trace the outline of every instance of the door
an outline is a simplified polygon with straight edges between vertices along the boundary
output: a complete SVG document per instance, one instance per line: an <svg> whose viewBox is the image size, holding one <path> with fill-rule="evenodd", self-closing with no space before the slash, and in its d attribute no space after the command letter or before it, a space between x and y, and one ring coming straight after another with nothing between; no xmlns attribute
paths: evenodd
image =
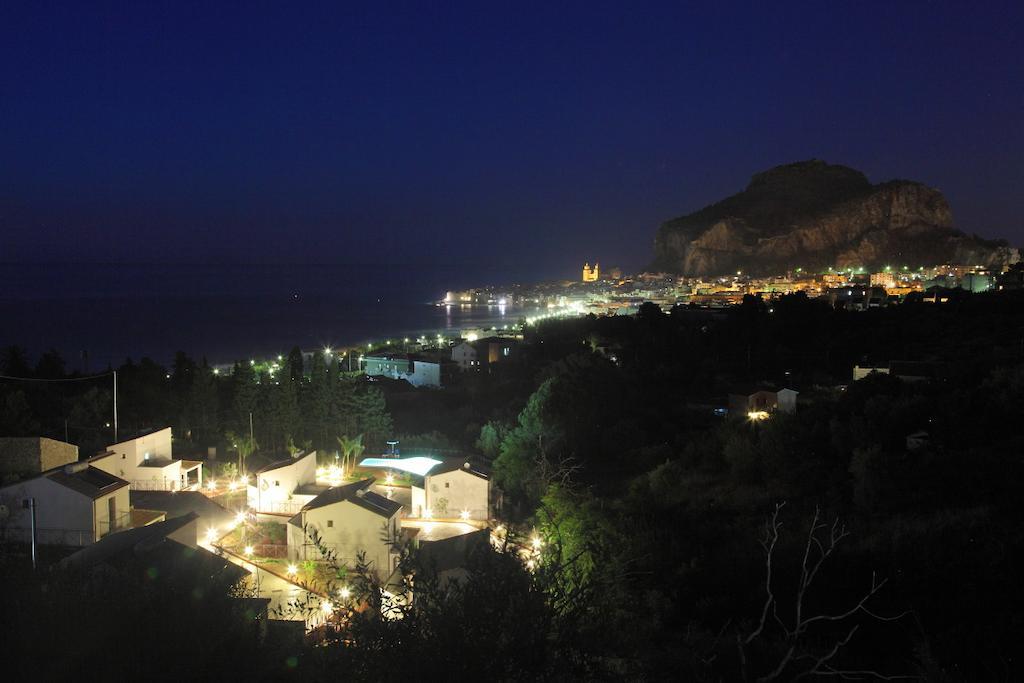
<svg viewBox="0 0 1024 683"><path fill-rule="evenodd" d="M108 533L113 532L116 528L117 512L116 497L112 495L108 500Z"/></svg>

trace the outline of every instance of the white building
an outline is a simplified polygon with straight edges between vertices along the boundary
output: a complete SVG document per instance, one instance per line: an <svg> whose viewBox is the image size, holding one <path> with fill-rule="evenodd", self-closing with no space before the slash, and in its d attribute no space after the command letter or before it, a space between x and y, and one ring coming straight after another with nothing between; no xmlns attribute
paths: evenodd
<svg viewBox="0 0 1024 683"><path fill-rule="evenodd" d="M31 541L31 511L24 503L29 499L35 499L37 541L42 544L76 546L84 546L95 542L109 534L132 526L132 520L128 482L84 462L65 465L45 472L35 477L0 488L0 533L6 540L24 542Z"/></svg>
<svg viewBox="0 0 1024 683"><path fill-rule="evenodd" d="M93 457L89 461L93 466L128 481L132 489L140 490L200 490L203 478L201 461L175 459L172 454L172 435L170 426L147 434L111 445L105 452Z"/></svg>
<svg viewBox="0 0 1024 683"><path fill-rule="evenodd" d="M364 371L367 376L382 376L398 380L404 379L414 386L441 387L441 372L439 363L404 357L384 356L368 356L363 359L364 365Z"/></svg>
<svg viewBox="0 0 1024 683"><path fill-rule="evenodd" d="M323 544L335 553L339 565L355 567L360 552L365 553L365 559L382 580L386 579L398 565L399 555L396 545L401 533L399 519L402 505L369 490L374 480L368 479L356 483L330 488L305 505L287 524L289 556L298 559L321 559L320 551L307 537L307 533L315 530Z"/></svg>
<svg viewBox="0 0 1024 683"><path fill-rule="evenodd" d="M787 388L783 388L776 393L777 399L777 411L785 413L792 413L796 411L796 403L799 392L795 390Z"/></svg>
<svg viewBox="0 0 1024 683"><path fill-rule="evenodd" d="M490 478L486 472L467 461L455 459L434 466L424 477L424 484L422 488L414 484L411 489L411 516L419 518L476 520L485 521L490 518Z"/></svg>
<svg viewBox="0 0 1024 683"><path fill-rule="evenodd" d="M255 475L255 482L248 487L248 506L261 513L294 514L325 489L316 485L317 456L315 450L269 464L257 471Z"/></svg>
<svg viewBox="0 0 1024 683"><path fill-rule="evenodd" d="M452 348L452 359L462 371L472 369L479 365L477 350L471 342L462 342Z"/></svg>

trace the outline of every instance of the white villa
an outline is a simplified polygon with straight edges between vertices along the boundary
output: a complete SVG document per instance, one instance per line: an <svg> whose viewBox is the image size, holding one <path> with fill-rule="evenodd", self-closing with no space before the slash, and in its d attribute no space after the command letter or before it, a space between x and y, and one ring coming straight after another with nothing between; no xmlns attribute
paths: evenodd
<svg viewBox="0 0 1024 683"><path fill-rule="evenodd" d="M290 557L298 559L321 559L320 551L308 538L304 528L310 531L316 530L323 544L335 552L339 565L355 567L358 553L363 552L366 560L382 580L387 578L398 564L399 556L395 545L400 535L400 504L369 490L374 480L368 479L356 483L330 488L305 505L287 524L287 534Z"/></svg>
<svg viewBox="0 0 1024 683"><path fill-rule="evenodd" d="M280 514L294 514L327 488L316 484L317 457L316 450L308 453L299 453L292 457L268 464L255 472L255 481L248 486L248 506L259 513Z"/></svg>
<svg viewBox="0 0 1024 683"><path fill-rule="evenodd" d="M198 461L177 459L172 456L172 436L170 426L109 446L105 452L88 459L93 466L117 477L127 480L133 490L200 490L203 480L202 463Z"/></svg>
<svg viewBox="0 0 1024 683"><path fill-rule="evenodd" d="M490 476L484 471L470 462L456 459L435 465L423 478L423 487L413 485L411 489L411 516L422 518L473 520L484 521L490 520Z"/></svg>
<svg viewBox="0 0 1024 683"><path fill-rule="evenodd" d="M128 482L83 462L62 465L31 478L0 488L0 504L5 515L0 521L0 536L12 541L31 542L31 512L28 503L33 498L35 506L37 539L39 543L50 545L83 546L91 544L111 533L132 527L132 518Z"/></svg>

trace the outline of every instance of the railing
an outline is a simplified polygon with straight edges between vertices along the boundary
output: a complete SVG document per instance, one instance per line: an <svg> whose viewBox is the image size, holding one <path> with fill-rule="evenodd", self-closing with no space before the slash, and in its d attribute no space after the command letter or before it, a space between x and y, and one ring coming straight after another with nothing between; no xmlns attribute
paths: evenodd
<svg viewBox="0 0 1024 683"><path fill-rule="evenodd" d="M260 501L257 499L255 507L257 508L258 512L276 514L296 514L301 510L305 503L297 501L287 501L271 502L264 500Z"/></svg>
<svg viewBox="0 0 1024 683"><path fill-rule="evenodd" d="M130 488L134 490L145 491L172 491L181 489L180 480L176 479L149 479L147 480L129 480Z"/></svg>
<svg viewBox="0 0 1024 683"><path fill-rule="evenodd" d="M127 511L117 515L113 522L109 521L103 521L97 522L97 530L98 534L101 538L118 531L131 528L131 512Z"/></svg>
<svg viewBox="0 0 1024 683"><path fill-rule="evenodd" d="M92 531L86 530L43 528L36 528L36 534L37 542L42 545L58 545L74 547L82 547L93 543L95 539ZM7 528L0 531L0 537L6 543L31 543L31 528Z"/></svg>

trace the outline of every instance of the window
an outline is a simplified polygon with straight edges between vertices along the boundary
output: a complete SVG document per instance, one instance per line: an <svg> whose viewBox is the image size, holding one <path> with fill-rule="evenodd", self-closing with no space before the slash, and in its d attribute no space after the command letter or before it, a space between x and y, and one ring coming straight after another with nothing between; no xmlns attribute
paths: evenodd
<svg viewBox="0 0 1024 683"><path fill-rule="evenodd" d="M275 486L280 486L280 484L279 480L275 480Z"/></svg>
<svg viewBox="0 0 1024 683"><path fill-rule="evenodd" d="M327 527L329 528L333 527L333 520L327 520Z"/></svg>
<svg viewBox="0 0 1024 683"><path fill-rule="evenodd" d="M445 488L450 488L450 482L445 482Z"/></svg>

